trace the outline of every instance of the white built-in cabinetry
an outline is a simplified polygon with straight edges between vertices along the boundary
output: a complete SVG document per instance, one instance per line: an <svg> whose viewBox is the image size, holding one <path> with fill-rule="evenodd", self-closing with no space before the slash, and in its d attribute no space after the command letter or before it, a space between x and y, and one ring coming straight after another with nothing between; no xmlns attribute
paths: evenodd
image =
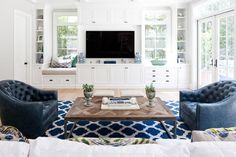
<svg viewBox="0 0 236 157"><path fill-rule="evenodd" d="M141 25L142 17L142 13L139 9L129 8L102 8L96 7L98 8L93 8L81 7L78 11L79 20L79 24L82 25L127 25Z"/></svg>
<svg viewBox="0 0 236 157"><path fill-rule="evenodd" d="M139 64L111 64L113 65L105 64L77 64L77 88L81 88L82 84L88 83L93 84L97 87L102 88L106 88L110 87L115 88L115 87L120 88L132 88L139 87L143 88L146 85L152 83L156 88L161 89L182 89L189 88L189 65L185 64L179 64L175 66L146 66Z"/></svg>
<svg viewBox="0 0 236 157"><path fill-rule="evenodd" d="M176 67L166 66L153 66L149 67L146 67L145 70L145 83L148 84L153 83L153 85L157 88L177 88L177 80L178 82L176 75L177 77L177 69Z"/></svg>
<svg viewBox="0 0 236 157"><path fill-rule="evenodd" d="M43 87L46 88L75 88L76 84L76 75L43 75Z"/></svg>
<svg viewBox="0 0 236 157"><path fill-rule="evenodd" d="M100 64L78 64L77 67L77 76L78 82L77 86L81 88L82 84L87 83L93 84L97 87L105 88L108 87L117 87L121 88L128 87L144 87L143 72L143 65L135 64L116 64L112 65Z"/></svg>

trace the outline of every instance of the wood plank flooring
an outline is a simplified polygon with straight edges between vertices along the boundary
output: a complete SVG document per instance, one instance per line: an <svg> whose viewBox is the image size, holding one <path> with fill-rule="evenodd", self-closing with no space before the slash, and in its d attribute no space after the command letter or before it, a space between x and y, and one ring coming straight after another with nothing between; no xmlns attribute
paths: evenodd
<svg viewBox="0 0 236 157"><path fill-rule="evenodd" d="M83 96L83 92L82 89L58 89L58 94L59 100L69 100L74 101L77 97L81 97ZM179 99L179 91L177 90L157 90L156 95L157 96L161 98L161 99L165 101L172 100L178 101ZM115 92L115 96L118 97L120 96L120 89L113 89ZM143 90L141 89L137 89L135 90L140 90L144 92L144 88Z"/></svg>

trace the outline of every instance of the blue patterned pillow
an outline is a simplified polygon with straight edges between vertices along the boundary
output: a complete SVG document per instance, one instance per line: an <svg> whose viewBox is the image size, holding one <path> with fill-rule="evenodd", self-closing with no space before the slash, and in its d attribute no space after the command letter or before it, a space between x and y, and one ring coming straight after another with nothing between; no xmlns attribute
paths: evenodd
<svg viewBox="0 0 236 157"><path fill-rule="evenodd" d="M10 126L0 126L0 141L13 141L24 142L29 143L28 139L25 137L23 135L17 128Z"/></svg>

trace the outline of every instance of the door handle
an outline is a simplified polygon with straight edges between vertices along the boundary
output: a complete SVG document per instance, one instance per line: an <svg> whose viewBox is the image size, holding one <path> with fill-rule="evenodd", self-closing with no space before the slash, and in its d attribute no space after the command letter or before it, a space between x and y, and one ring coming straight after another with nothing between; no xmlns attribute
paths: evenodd
<svg viewBox="0 0 236 157"><path fill-rule="evenodd" d="M218 60L216 58L215 61L214 66L217 67L218 65Z"/></svg>

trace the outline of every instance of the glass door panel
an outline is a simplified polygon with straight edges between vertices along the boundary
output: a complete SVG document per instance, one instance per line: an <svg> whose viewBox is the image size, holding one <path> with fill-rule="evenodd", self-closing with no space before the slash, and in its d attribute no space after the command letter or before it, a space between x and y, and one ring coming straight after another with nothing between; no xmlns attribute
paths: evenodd
<svg viewBox="0 0 236 157"><path fill-rule="evenodd" d="M213 82L214 82L215 71L214 68L214 41L213 43L214 37L214 20L213 18L209 18L201 21L199 21L198 26L199 30L198 34L199 38L198 47L199 47L198 58L198 63L199 61L198 68L198 87L201 87Z"/></svg>
<svg viewBox="0 0 236 157"><path fill-rule="evenodd" d="M218 62L219 62L218 67L218 80L229 80L234 79L234 41L234 16L232 15L223 15L218 18Z"/></svg>

